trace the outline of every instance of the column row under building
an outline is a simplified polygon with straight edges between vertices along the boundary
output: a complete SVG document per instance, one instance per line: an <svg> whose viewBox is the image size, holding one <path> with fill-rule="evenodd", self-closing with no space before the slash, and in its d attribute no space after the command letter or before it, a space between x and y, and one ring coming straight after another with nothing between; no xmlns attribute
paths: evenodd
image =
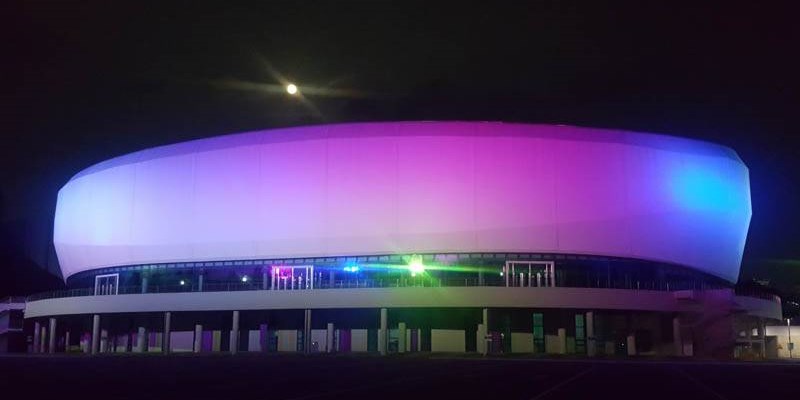
<svg viewBox="0 0 800 400"><path fill-rule="evenodd" d="M348 353L373 352L378 353L433 352L501 354L518 353L587 355L665 355L692 356L696 339L692 330L676 313L601 310L479 308L372 308L368 309L322 309L165 312L74 315L31 319L33 333L31 352L81 352L95 354L129 352L255 352ZM764 329L756 323L755 329Z"/></svg>

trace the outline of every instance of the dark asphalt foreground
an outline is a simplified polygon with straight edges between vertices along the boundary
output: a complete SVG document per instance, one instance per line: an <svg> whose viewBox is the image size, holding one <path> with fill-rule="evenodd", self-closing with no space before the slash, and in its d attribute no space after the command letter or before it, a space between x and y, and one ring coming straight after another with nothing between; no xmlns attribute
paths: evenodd
<svg viewBox="0 0 800 400"><path fill-rule="evenodd" d="M38 398L59 399L69 398L136 399L389 399L401 398L412 400L437 397L443 398L495 400L506 399L749 399L795 398L800 392L800 363L724 363L689 361L567 360L489 359L420 355L402 357L269 355L241 354L234 357L226 355L128 355L92 357L84 356L0 356L0 387L4 394L18 393L12 397L28 400Z"/></svg>

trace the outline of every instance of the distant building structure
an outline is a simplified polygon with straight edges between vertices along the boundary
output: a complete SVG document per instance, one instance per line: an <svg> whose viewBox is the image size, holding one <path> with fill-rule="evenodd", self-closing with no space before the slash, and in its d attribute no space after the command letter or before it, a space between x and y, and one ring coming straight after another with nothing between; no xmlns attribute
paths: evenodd
<svg viewBox="0 0 800 400"><path fill-rule="evenodd" d="M0 300L0 353L23 353L28 351L25 334L23 329L24 321L25 297L9 297Z"/></svg>

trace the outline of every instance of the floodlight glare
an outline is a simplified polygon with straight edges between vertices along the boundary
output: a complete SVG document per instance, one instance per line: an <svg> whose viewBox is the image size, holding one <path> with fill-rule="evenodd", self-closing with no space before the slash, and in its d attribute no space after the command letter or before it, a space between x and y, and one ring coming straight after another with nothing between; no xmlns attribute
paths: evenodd
<svg viewBox="0 0 800 400"><path fill-rule="evenodd" d="M354 273L359 272L359 267L356 265L348 265L350 266L346 266L342 269L346 272L349 272Z"/></svg>
<svg viewBox="0 0 800 400"><path fill-rule="evenodd" d="M410 272L412 277L425 272L425 267L422 261L422 257L418 255L413 255L408 265L408 269Z"/></svg>

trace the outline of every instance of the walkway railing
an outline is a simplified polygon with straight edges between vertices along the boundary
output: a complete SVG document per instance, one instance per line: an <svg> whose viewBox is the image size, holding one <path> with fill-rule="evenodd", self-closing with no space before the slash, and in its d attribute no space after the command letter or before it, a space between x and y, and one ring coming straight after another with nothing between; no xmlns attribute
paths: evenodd
<svg viewBox="0 0 800 400"><path fill-rule="evenodd" d="M739 288L738 286L735 290L735 295L740 296L758 298L775 302L781 303L781 299L778 295L760 290L751 288Z"/></svg>

